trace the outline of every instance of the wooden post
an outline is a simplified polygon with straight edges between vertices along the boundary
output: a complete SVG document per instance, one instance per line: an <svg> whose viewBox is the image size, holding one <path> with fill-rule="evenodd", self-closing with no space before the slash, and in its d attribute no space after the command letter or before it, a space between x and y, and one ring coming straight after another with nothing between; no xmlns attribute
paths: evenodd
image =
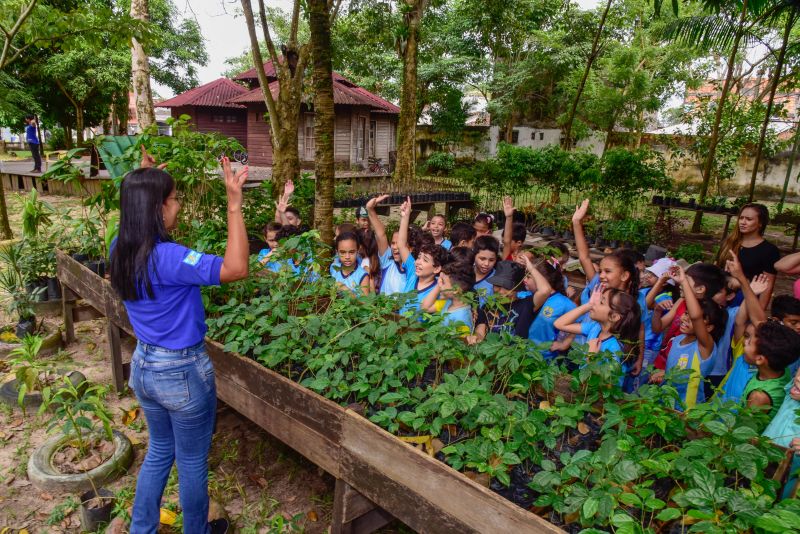
<svg viewBox="0 0 800 534"><path fill-rule="evenodd" d="M73 319L73 312L76 296L74 292L72 292L62 281L61 285L62 289L62 313L64 325L65 339L65 346L76 340Z"/></svg>
<svg viewBox="0 0 800 534"><path fill-rule="evenodd" d="M384 526L393 520L393 516L380 508L371 501L356 491L343 480L337 478L335 488L333 514L331 529L331 534L368 534Z"/></svg>
<svg viewBox="0 0 800 534"><path fill-rule="evenodd" d="M121 338L119 327L110 320L106 319L109 344L111 356L113 383L117 393L123 393L125 384L122 359Z"/></svg>

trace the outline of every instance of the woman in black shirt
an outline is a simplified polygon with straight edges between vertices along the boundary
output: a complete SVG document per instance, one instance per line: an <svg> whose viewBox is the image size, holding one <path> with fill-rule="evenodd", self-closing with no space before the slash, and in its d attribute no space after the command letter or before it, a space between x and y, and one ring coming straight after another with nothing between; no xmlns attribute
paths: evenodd
<svg viewBox="0 0 800 534"><path fill-rule="evenodd" d="M770 285L766 291L760 295L759 300L763 308L767 306L771 298L777 272L774 267L780 256L778 248L763 237L764 233L769 222L769 213L767 207L762 204L752 203L743 206L738 214L737 225L732 233L725 241L719 257L721 263L727 261L730 251L736 254L742 266L743 271L748 280L759 274L764 273L769 277Z"/></svg>

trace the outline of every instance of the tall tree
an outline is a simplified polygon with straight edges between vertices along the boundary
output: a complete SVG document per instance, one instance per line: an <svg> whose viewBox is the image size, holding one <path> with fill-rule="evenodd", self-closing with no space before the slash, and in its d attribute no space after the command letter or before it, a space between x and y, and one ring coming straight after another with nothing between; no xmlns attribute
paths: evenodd
<svg viewBox="0 0 800 534"><path fill-rule="evenodd" d="M417 107L417 99L418 51L421 25L424 12L429 0L399 0L403 17L403 24L397 38L397 44L398 52L403 62L402 88L400 98L400 114L398 122L397 158L395 169L394 178L401 182L412 182L415 177L415 170Z"/></svg>
<svg viewBox="0 0 800 534"><path fill-rule="evenodd" d="M295 0L291 18L291 26L288 39L281 47L281 55L279 56L271 33L264 0L258 0L259 12L259 19L265 43L276 74L278 87L277 95L273 94L269 86L256 27L256 19L253 12L250 0L241 0L250 40L252 58L269 116L273 157L272 177L276 193L282 190L283 185L287 180L294 179L299 174L300 166L298 146L298 133L300 106L302 101L304 76L310 53L309 43L298 43L298 34L301 5L300 0Z"/></svg>
<svg viewBox="0 0 800 534"><path fill-rule="evenodd" d="M755 186L768 128L772 117L776 92L783 79L783 70L792 30L800 16L800 12L795 3L782 3L783 7L778 14L784 14L784 25L782 38L775 66L769 84L769 95L756 149L750 183L748 197L751 202L754 196Z"/></svg>
<svg viewBox="0 0 800 534"><path fill-rule="evenodd" d="M150 79L150 69L148 57L141 42L134 35L131 45L131 63L133 90L135 98L138 122L141 129L145 130L155 123L155 116ZM148 0L132 0L130 14L132 18L146 23L149 19L148 8Z"/></svg>
<svg viewBox="0 0 800 534"><path fill-rule="evenodd" d="M315 147L315 173L316 177L315 192L314 225L319 231L323 242L332 242L334 237L333 224L333 206L335 171L334 162L334 104L332 72L331 21L329 0L308 0L311 51L313 70Z"/></svg>

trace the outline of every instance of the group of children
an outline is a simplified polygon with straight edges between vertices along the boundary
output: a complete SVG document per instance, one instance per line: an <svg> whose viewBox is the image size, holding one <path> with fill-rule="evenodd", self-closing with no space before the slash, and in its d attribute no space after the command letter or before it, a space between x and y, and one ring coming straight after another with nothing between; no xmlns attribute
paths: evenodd
<svg viewBox="0 0 800 534"><path fill-rule="evenodd" d="M421 229L411 223L412 205L408 198L400 208L400 228L389 237L375 209L388 195L373 198L357 212L357 223L339 225L334 245L336 257L329 271L342 290L357 295L372 293L410 295L399 312L441 314L443 323L455 325L469 344L480 343L489 332L503 332L529 339L541 347L546 358L556 358L579 344L588 345L588 355L616 360L624 369L620 385L629 393L647 383L673 386L681 397L675 408L687 409L714 396L762 407L773 417L766 433L785 445L800 446L800 431L792 411L800 406L800 374L796 375L800 346L800 300L790 295L774 297L769 319L758 297L771 286L762 275L747 280L737 256L731 252L724 268L704 262L691 265L665 257L646 267L644 256L633 250L618 249L593 262L582 226L589 209L588 199L576 208L572 221L578 258L588 284L579 294L569 285L563 269L569 258L569 248L561 243L544 249L525 246L527 231L523 224L514 222L513 199L504 199L505 223L501 240L493 236L493 216L481 213L471 222L455 222L448 235L446 218L435 214ZM270 223L264 233L271 251L282 238L299 231L294 223ZM260 258L274 271L283 266L270 265L269 249ZM291 264L295 272L303 266Z"/></svg>

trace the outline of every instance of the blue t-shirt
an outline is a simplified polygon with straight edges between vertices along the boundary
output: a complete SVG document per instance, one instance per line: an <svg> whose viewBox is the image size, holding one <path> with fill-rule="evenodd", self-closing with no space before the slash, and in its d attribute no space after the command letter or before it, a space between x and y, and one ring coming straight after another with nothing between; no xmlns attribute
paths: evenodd
<svg viewBox="0 0 800 534"><path fill-rule="evenodd" d="M528 338L537 344L546 343L550 343L557 340L559 331L554 326L554 322L560 317L569 311L575 309L576 305L567 297L561 293L557 292L551 295L542 305L528 332ZM555 353L549 351L543 355L547 358L555 356Z"/></svg>
<svg viewBox="0 0 800 534"><path fill-rule="evenodd" d="M433 290L437 283L436 277L427 287L418 288L418 277L416 273L415 262L413 255L409 254L403 265L406 275L406 280L405 285L402 290L403 293L412 293L416 292L417 298L405 306L400 310L401 314L410 310L418 311L424 298Z"/></svg>
<svg viewBox="0 0 800 534"><path fill-rule="evenodd" d="M611 352L613 355L614 360L621 364L622 374L619 379L618 386L622 387L625 381L625 377L630 369L630 366L624 362L625 356L623 353L623 347L615 336L613 335L601 341L598 351L600 353ZM602 332L602 326L597 322L588 318L588 314L586 314L587 320L581 323L581 333L585 338L587 342L599 338Z"/></svg>
<svg viewBox="0 0 800 534"><path fill-rule="evenodd" d="M600 283L600 279L599 274L595 274L594 276L585 287L582 292L580 298L580 304L582 305L587 304L589 300L593 291Z"/></svg>
<svg viewBox="0 0 800 534"><path fill-rule="evenodd" d="M452 247L452 242L448 239L444 239L440 245L440 246L444 248L445 250L450 251Z"/></svg>
<svg viewBox="0 0 800 534"><path fill-rule="evenodd" d="M465 326L468 330L464 332L467 334L472 333L474 325L473 324L472 310L469 305L465 305L459 308L451 310L450 307L452 303L452 300L447 300L442 310L444 317L443 322L447 325Z"/></svg>
<svg viewBox="0 0 800 534"><path fill-rule="evenodd" d="M653 310L648 308L646 302L647 295L652 288L649 287L640 289L637 301L640 308L641 316L641 320L644 327L645 345L646 350L656 351L660 349L663 338L663 333L655 333L652 329L652 324ZM658 303L660 296L655 299Z"/></svg>
<svg viewBox="0 0 800 534"><path fill-rule="evenodd" d="M368 274L362 267L360 264L348 275L343 275L340 265L331 264L329 271L335 281L341 284L354 293L358 295L362 295L361 287L361 283Z"/></svg>
<svg viewBox="0 0 800 534"><path fill-rule="evenodd" d="M386 295L394 294L402 292L405 286L407 272L403 265L399 264L394 260L391 248L387 248L385 252L380 257L380 264L382 272L381 277L380 293Z"/></svg>
<svg viewBox="0 0 800 534"><path fill-rule="evenodd" d="M200 286L220 285L220 275L223 258L198 252L176 243L157 243L150 257L149 274L155 299L149 298L142 287L141 298L135 301L123 301L137 339L145 343L173 350L179 350L197 345L203 341L207 330Z"/></svg>
<svg viewBox="0 0 800 534"><path fill-rule="evenodd" d="M473 287L479 296L479 306L484 306L487 296L493 295L493 285L486 281L496 273L494 269L483 278L475 283Z"/></svg>
<svg viewBox="0 0 800 534"><path fill-rule="evenodd" d="M687 409L705 401L705 396L703 380L709 373L713 364L714 354L704 361L700 354L699 342L696 338L692 341L685 344L681 344L686 338L686 334L680 334L672 339L670 350L667 357L666 370L681 369L691 371L688 382L672 384L678 392L681 399L685 402ZM676 404L676 408L680 409L680 406Z"/></svg>
<svg viewBox="0 0 800 534"><path fill-rule="evenodd" d="M25 127L26 137L26 142L32 144L39 144L39 142L35 125L30 124Z"/></svg>
<svg viewBox="0 0 800 534"><path fill-rule="evenodd" d="M740 306L727 307L728 318L722 335L716 344L713 365L710 371L710 375L715 376L723 376L728 373L731 353L731 338L735 324L735 320L739 310Z"/></svg>

